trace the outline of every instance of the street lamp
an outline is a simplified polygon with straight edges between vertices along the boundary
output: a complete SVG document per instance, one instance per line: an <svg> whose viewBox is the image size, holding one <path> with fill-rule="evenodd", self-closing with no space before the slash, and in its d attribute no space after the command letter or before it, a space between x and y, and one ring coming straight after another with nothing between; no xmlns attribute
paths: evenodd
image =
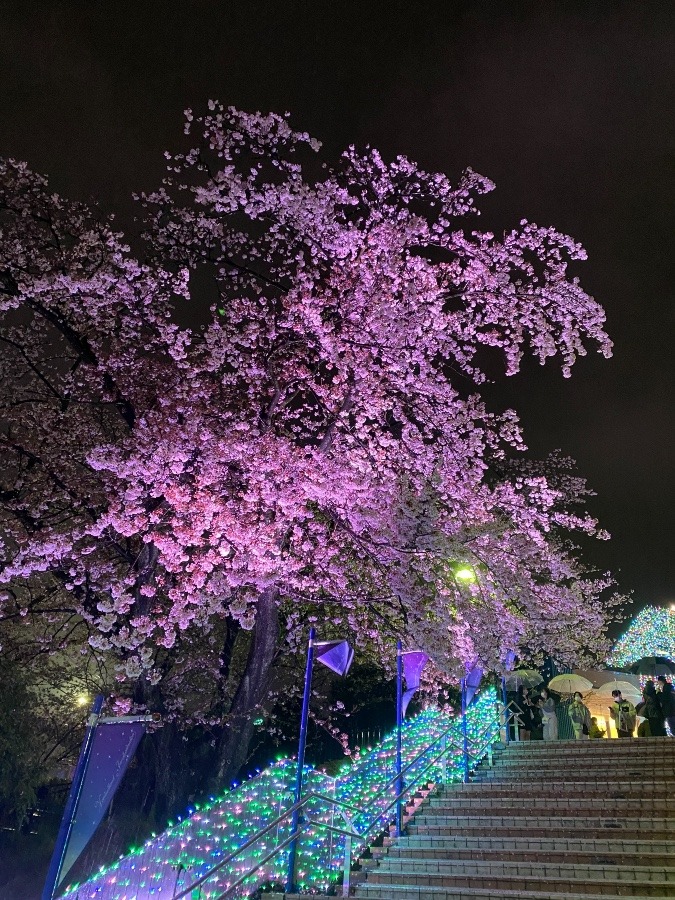
<svg viewBox="0 0 675 900"><path fill-rule="evenodd" d="M462 566L456 570L454 574L455 580L463 584L475 583L477 581L475 571L469 566Z"/></svg>

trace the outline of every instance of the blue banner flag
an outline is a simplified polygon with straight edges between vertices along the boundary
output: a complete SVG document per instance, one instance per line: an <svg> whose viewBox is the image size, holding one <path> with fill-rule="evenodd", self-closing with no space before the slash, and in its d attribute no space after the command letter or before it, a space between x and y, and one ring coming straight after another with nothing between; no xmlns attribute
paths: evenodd
<svg viewBox="0 0 675 900"><path fill-rule="evenodd" d="M402 700L402 714L404 717L410 700L419 687L421 678L421 673L429 658L427 654L421 651L407 651L402 654L403 672L406 685L406 690L403 695Z"/></svg>
<svg viewBox="0 0 675 900"><path fill-rule="evenodd" d="M58 883L62 882L90 840L105 814L135 752L146 726L138 717L128 720L123 717L118 719L100 720L95 730L88 764L81 790Z"/></svg>
<svg viewBox="0 0 675 900"><path fill-rule="evenodd" d="M483 668L476 666L471 669L465 680L466 697L465 702L465 706L468 707L472 701L483 677Z"/></svg>
<svg viewBox="0 0 675 900"><path fill-rule="evenodd" d="M344 640L340 641L334 640L335 641L315 642L314 647L317 660L337 674L341 676L346 675L352 663L354 656L354 651L351 647L348 642Z"/></svg>
<svg viewBox="0 0 675 900"><path fill-rule="evenodd" d="M504 666L506 671L512 671L515 665L517 658L515 651L511 650L507 652L505 659Z"/></svg>

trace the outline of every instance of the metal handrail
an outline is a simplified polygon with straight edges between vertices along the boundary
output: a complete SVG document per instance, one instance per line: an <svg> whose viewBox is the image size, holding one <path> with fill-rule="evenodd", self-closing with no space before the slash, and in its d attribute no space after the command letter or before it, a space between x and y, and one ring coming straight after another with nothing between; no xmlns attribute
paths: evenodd
<svg viewBox="0 0 675 900"><path fill-rule="evenodd" d="M524 712L512 699L503 708L504 716L506 723L510 720L517 720L520 725L523 724L519 717Z"/></svg>
<svg viewBox="0 0 675 900"><path fill-rule="evenodd" d="M214 900L222 900L239 886L247 879L293 841L297 839L302 833L302 829L298 829L257 863L253 868L249 870L226 889L226 891L218 895ZM193 890L197 883L194 883L190 889Z"/></svg>
<svg viewBox="0 0 675 900"><path fill-rule="evenodd" d="M204 875L195 881L188 887L184 889L178 894L173 895L172 900L181 900L196 888L205 882L213 874L236 858L240 853L246 850L269 832L273 830L293 812L303 807L310 795L307 795L266 826L257 832L243 844L222 860L217 863Z"/></svg>
<svg viewBox="0 0 675 900"><path fill-rule="evenodd" d="M358 806L315 792L309 792L270 823L250 837L247 841L180 892L173 895L172 900L182 900L208 880L215 873L224 867L274 829L296 811L300 810L315 798L341 810L349 810L358 815L362 815L375 803L381 799L385 791L416 764L439 742L445 742L441 750L384 809L380 810L366 830L359 832L354 829L349 819L342 813L350 827L350 831L310 819L300 828L275 847L214 900L223 900L259 869L301 835L308 824L345 836L350 844L352 839L363 841L384 816L418 785L424 775L442 759L452 749L464 752L462 745L452 741L447 747L447 737L457 724L453 723L439 736L416 755L400 772L395 774L365 806ZM474 759L491 744L489 739L478 752L473 751L468 754ZM492 724L481 737L499 730L499 725ZM345 858L345 873L348 877L347 857ZM470 739L472 745L477 744L479 739Z"/></svg>
<svg viewBox="0 0 675 900"><path fill-rule="evenodd" d="M495 721L484 730L483 737L485 734L497 732L498 734L500 727L500 723L497 721ZM478 739L471 739L470 737L469 742L474 744L478 742Z"/></svg>
<svg viewBox="0 0 675 900"><path fill-rule="evenodd" d="M393 807L421 781L423 775L448 753L448 747L444 746L440 753L435 756L422 771L418 773L402 792L395 797L388 806L381 810L366 830L358 835L361 839L365 838L385 814ZM421 752L402 770L402 774L409 769L416 763L436 744L446 738L452 726ZM364 807L358 809L362 813L380 797L384 792L398 777L398 775L387 783L377 797ZM452 748L463 752L463 747L452 741ZM469 754L474 758L478 756L480 751ZM489 741L481 748L484 749L489 745ZM473 745L478 741L469 739ZM489 730L494 732L494 725ZM315 823L319 825L324 823Z"/></svg>
<svg viewBox="0 0 675 900"><path fill-rule="evenodd" d="M332 805L352 810L357 814L362 814L379 799L390 786L398 780L398 772L382 788L376 797L367 804L361 807L351 804L313 792L306 795L307 799L314 798L321 799ZM396 796L390 805L380 812L373 822L376 822L394 805L407 794L414 785L418 784L422 776L444 756L448 753L448 747L444 746L440 753L409 783L405 790ZM401 776L411 768L433 747L440 741L447 737L448 733L453 728L449 728L438 738L423 750L407 765L401 771ZM347 834L344 830L337 829L324 823L315 822L314 824ZM355 831L349 832L350 836L364 837L371 828L360 834ZM462 750L461 745L451 741L451 749ZM471 753L474 757L479 754ZM489 745L485 744L483 749ZM472 744L478 741L471 741Z"/></svg>
<svg viewBox="0 0 675 900"><path fill-rule="evenodd" d="M379 815L375 817L371 824L365 831L361 833L360 837L363 838L370 832L384 815L402 799L407 794L411 792L411 788L417 784L425 773L436 764L441 757L448 751L444 748L416 777L413 781L409 783L403 791L398 795L394 799L388 806L383 809Z"/></svg>
<svg viewBox="0 0 675 900"><path fill-rule="evenodd" d="M452 731L454 726L451 725L438 737L430 744L428 745L403 768L400 773L395 773L393 777L387 782L383 786L377 796L372 799L369 803L362 807L351 804L313 792L306 795L308 799L312 797L324 800L328 804L353 810L356 814L362 814L381 797L384 792L401 777L405 774L430 750L437 744L447 738L448 734ZM451 741L451 748L462 751L461 745ZM447 745L435 760L433 764L448 751ZM397 797L397 800L402 798L408 791L407 789L402 794ZM411 784L417 783L418 779L415 779ZM425 771L430 767L428 766L422 771Z"/></svg>

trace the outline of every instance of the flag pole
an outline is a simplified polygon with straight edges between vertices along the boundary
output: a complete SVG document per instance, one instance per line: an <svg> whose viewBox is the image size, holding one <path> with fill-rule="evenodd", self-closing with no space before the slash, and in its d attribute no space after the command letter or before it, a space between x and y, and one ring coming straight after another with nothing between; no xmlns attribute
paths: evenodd
<svg viewBox="0 0 675 900"><path fill-rule="evenodd" d="M468 784L469 778L469 765L468 742L467 719L467 699L466 678L461 679L462 720L463 752L464 782Z"/></svg>
<svg viewBox="0 0 675 900"><path fill-rule="evenodd" d="M402 642L398 639L397 646L397 669L396 692L396 721L397 725L396 742L396 758L395 767L396 779L395 786L396 794L399 799L396 805L396 836L400 836L402 828L402 805L400 797L402 793L403 785L401 773L402 768L401 755L402 715Z"/></svg>
<svg viewBox="0 0 675 900"><path fill-rule="evenodd" d="M505 743L509 744L509 717L507 703L507 699L506 680L505 676L502 676L501 683L502 700L504 720L505 736Z"/></svg>
<svg viewBox="0 0 675 900"><path fill-rule="evenodd" d="M315 628L311 626L310 630L304 684L303 703L302 708L298 754L296 780L294 795L294 805L301 800L304 760L306 743L311 687L314 651ZM295 893L295 868L297 848L297 838L290 843L289 852L286 885L286 893ZM296 808L292 814L291 825L291 835L296 832L299 824L300 810Z"/></svg>
<svg viewBox="0 0 675 900"><path fill-rule="evenodd" d="M94 735L97 727L104 699L104 695L97 695L93 703L86 730L57 837L42 895L42 900L52 900L58 887L60 875L76 812L84 779L89 762Z"/></svg>

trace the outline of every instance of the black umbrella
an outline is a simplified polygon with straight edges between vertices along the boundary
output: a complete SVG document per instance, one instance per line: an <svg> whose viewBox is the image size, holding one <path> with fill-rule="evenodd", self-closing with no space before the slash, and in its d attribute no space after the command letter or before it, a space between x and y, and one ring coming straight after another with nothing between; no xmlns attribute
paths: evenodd
<svg viewBox="0 0 675 900"><path fill-rule="evenodd" d="M647 675L654 678L660 675L670 675L675 673L675 662L672 661L665 657L644 657L630 667L630 671L635 674L642 675Z"/></svg>

